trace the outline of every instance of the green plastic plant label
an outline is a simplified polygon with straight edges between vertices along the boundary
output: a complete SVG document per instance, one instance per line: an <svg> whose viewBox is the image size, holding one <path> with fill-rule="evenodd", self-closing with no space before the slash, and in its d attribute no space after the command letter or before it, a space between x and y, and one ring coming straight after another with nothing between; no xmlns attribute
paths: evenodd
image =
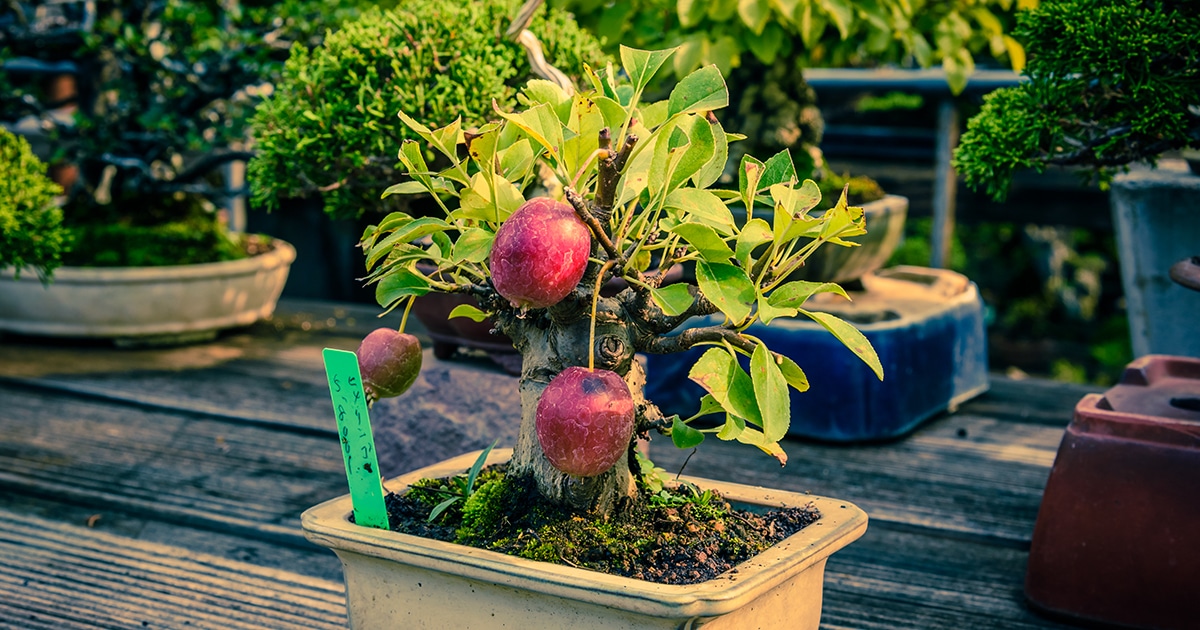
<svg viewBox="0 0 1200 630"><path fill-rule="evenodd" d="M324 348L323 354L352 502L355 521L358 525L387 529L388 522L377 458L357 356L353 352Z"/></svg>

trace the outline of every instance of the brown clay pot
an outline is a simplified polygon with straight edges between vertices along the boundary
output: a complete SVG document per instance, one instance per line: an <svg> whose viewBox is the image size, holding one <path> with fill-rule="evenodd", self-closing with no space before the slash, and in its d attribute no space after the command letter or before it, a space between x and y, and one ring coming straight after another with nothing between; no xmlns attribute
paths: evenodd
<svg viewBox="0 0 1200 630"><path fill-rule="evenodd" d="M1129 364L1119 384L1102 395L1092 394L1081 399L1061 444L1049 478L1034 531L1025 586L1027 600L1036 609L1081 620L1138 628L1173 629L1197 628L1196 585L1200 583L1200 359L1150 354Z"/></svg>

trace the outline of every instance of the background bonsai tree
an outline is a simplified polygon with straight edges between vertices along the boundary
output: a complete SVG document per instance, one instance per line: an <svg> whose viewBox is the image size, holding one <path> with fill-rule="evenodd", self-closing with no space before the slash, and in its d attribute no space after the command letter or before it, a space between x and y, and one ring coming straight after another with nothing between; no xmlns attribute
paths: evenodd
<svg viewBox="0 0 1200 630"><path fill-rule="evenodd" d="M30 150L28 142L0 127L0 172L5 174L0 180L0 271L11 270L18 276L24 268L32 268L46 281L61 262L62 251L67 243L68 235L62 224L62 213L54 203L55 197L61 193L61 188L46 176L46 167Z"/></svg>
<svg viewBox="0 0 1200 630"><path fill-rule="evenodd" d="M466 132L460 120L432 129L402 111L399 116L421 141L404 140L398 153L406 173L442 205L443 217L417 217L395 212L365 231L362 244L380 304L394 309L431 290L475 295L483 309L460 305L455 314L480 319L489 314L522 354L522 421L510 471L533 478L542 496L558 504L610 513L636 494L634 440L654 429L669 435L676 446L693 447L709 435L753 445L784 463L786 458L778 443L787 433L790 418L787 388L808 389L801 366L743 332L752 322L804 314L827 328L882 377L880 362L864 336L840 318L802 308L806 299L819 291L846 294L835 284L786 280L821 244L852 245L847 239L865 232L860 208L849 207L844 200L818 218L808 214L821 198L815 182L799 180L787 150L763 161L747 156L740 161L737 189L712 189L725 166L731 135L711 113L728 105L728 91L718 68L709 65L687 75L662 102L643 102L645 86L673 52L620 49L624 75L612 67L583 69L591 89L571 96L549 81L531 80L520 95L525 108L513 114L496 107L500 120ZM693 418L666 417L642 394L646 376L634 356L636 352L671 353L708 345L690 375L708 391ZM662 284L668 270L683 263L695 265L695 283ZM562 193L526 199L524 192L546 172ZM364 374L364 381L406 380L414 362L398 360L393 375ZM723 324L676 331L692 316L724 313ZM598 287L614 276L630 285L615 297L601 297ZM692 427L698 417L721 414L725 421L711 428ZM423 146L433 148L448 166L431 169ZM747 220L736 222L728 206L735 202L747 207ZM417 263L435 263L437 271L422 273ZM359 356L372 355L372 344L365 342Z"/></svg>
<svg viewBox="0 0 1200 630"><path fill-rule="evenodd" d="M1106 181L1118 167L1175 149L1200 147L1200 3L1171 0L1051 0L1020 16L1017 36L1025 40L1031 55L1024 73L1030 81L988 94L981 112L970 120L955 155L955 166L970 186L984 189L995 198L1004 198L1015 172L1024 169L1044 170L1047 165L1080 166Z"/></svg>
<svg viewBox="0 0 1200 630"><path fill-rule="evenodd" d="M217 173L227 162L250 158L238 145L244 141L247 116L280 70L292 40L311 44L324 25L355 10L349 1L330 6L322 2L249 3L171 0L97 1L93 22L73 32L73 40L55 32L50 46L32 19L39 13L18 3L6 7L5 36L24 65L70 59L76 67L78 109L73 117L54 116L38 97L38 82L12 75L15 90L0 97L0 121L34 116L56 145L54 161L78 165L79 175L64 209L64 222L75 235L67 264L132 266L205 262L247 256L246 247L228 234L215 207L231 194Z"/></svg>
<svg viewBox="0 0 1200 630"><path fill-rule="evenodd" d="M823 156L819 149L824 126L815 95L802 76L804 67L928 66L942 64L952 91L961 92L979 57L1008 60L1018 72L1025 61L1022 45L1007 33L1016 9L1036 4L1036 0L954 0L944 1L877 0L869 3L846 0L715 0L636 0L608 4L594 0L550 0L577 13L580 22L603 38L609 48L625 43L641 48L679 47L670 68L678 78L706 64L716 64L727 78L733 100L721 119L749 137L732 148L734 167L742 154L769 155L790 148L800 174L815 168L820 181ZM840 180L823 187L841 189Z"/></svg>
<svg viewBox="0 0 1200 630"><path fill-rule="evenodd" d="M338 218L356 218L365 211L399 210L406 198L396 197L380 202L379 192L397 179L401 169L394 150L404 140L418 137L405 127L395 125L394 112L403 110L438 127L460 118L465 127L482 125L492 114L493 101L505 109L516 106L519 86L534 76L524 48L504 35L521 5L517 0L454 1L421 0L390 10L372 11L331 33L322 46L311 51L299 45L293 49L275 93L258 110L251 125L258 155L248 164L255 202L269 209L277 207L279 199L321 196L327 212ZM546 61L558 67L577 68L583 63L602 64L606 58L593 37L580 29L564 11L542 9L533 15L529 27L541 40Z"/></svg>

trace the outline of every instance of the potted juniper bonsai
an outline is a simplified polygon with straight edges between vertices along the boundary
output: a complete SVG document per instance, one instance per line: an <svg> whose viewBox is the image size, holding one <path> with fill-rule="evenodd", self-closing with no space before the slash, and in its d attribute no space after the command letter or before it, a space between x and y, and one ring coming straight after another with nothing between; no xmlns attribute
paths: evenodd
<svg viewBox="0 0 1200 630"><path fill-rule="evenodd" d="M70 166L74 174L64 182L63 224L72 236L53 284L46 288L29 277L0 279L0 319L5 330L29 334L114 338L120 342L174 342L211 337L219 329L251 323L272 313L295 251L286 242L231 232L221 205L233 194L220 174L223 166L250 156L238 146L245 138L245 120L282 60L272 40L311 31L313 21L293 19L299 3L288 2L289 13L269 14L264 7L215 11L209 3L175 0L96 2L92 16L70 37L44 28L33 18L54 13L14 3L20 19L3 20L5 42L14 44L4 72L14 89L0 96L0 118L20 130L32 130L50 147L53 163ZM66 109L50 109L62 103L41 99L38 70L65 71L78 85Z"/></svg>
<svg viewBox="0 0 1200 630"><path fill-rule="evenodd" d="M381 191L398 182L403 172L395 151L402 141L418 137L395 119L395 111L404 110L438 127L461 117L464 129L483 125L493 114L493 101L506 110L516 106L519 88L543 67L580 68L584 62L598 68L608 61L595 38L578 27L570 15L560 10L542 8L527 15L527 30L536 33L542 65L532 63L524 45L505 35L521 7L519 0L451 1L424 0L371 11L333 31L323 44L311 50L299 46L291 52L272 96L257 110L251 124L256 154L247 167L255 204L250 219L281 234L295 233L302 271L321 288L308 297L326 296L347 300L364 299L361 289L343 279L364 276L361 254L352 246L364 227L391 211L406 210L415 214L438 213L436 203L416 184L381 200ZM417 305L416 314L437 339L438 356L449 356L459 344L512 354L511 345L487 333L488 327L447 321L445 316L458 299L450 296L431 296Z"/></svg>
<svg viewBox="0 0 1200 630"><path fill-rule="evenodd" d="M969 185L1002 199L1016 172L1027 169L1040 172L1051 166L1071 167L1109 187L1134 354L1162 353L1200 355L1200 338L1195 333L1194 314L1200 306L1200 296L1168 280L1171 266L1200 253L1199 178L1183 169L1138 170L1120 174L1129 164L1155 160L1168 151L1200 150L1200 4L1167 0L1106 2L1099 0L1055 0L1021 14L1017 34L1026 41L1030 54L1025 83L987 95L981 112L970 121L955 155L955 166Z"/></svg>
<svg viewBox="0 0 1200 630"><path fill-rule="evenodd" d="M818 218L809 213L821 199L814 181L801 181L786 150L762 161L746 155L740 162L736 187L716 188L733 137L712 114L729 104L729 93L718 68L706 65L683 78L663 101L643 101L644 88L673 52L621 48L622 73L611 66L583 69L590 88L572 95L544 80L528 82L518 112L495 109L496 120L466 133L458 120L432 129L403 111L399 118L421 139L403 141L398 152L406 174L435 196L443 211L439 217L392 213L365 231L362 244L381 306L408 309L417 297L433 292L473 295L480 307L459 306L455 316L492 319L522 353L520 430L512 453L469 455L389 481L389 531L354 524L348 496L312 508L301 518L307 536L343 558L353 627L464 627L505 623L543 627L680 627L711 621L714 627L817 628L825 558L863 533L867 516L847 502L700 480L673 486L637 449L638 440L659 432L683 449L713 438L744 443L785 464L782 441L790 423L788 388L808 388L801 366L741 332L752 323L790 316L808 316L829 330L883 378L877 355L860 332L838 317L805 309L805 300L817 293L845 293L835 284L787 280L820 245L842 245L864 231L861 210L841 200ZM380 329L365 338L357 353L366 399L400 394L412 383L421 364L418 339L402 330ZM642 392L648 376L634 354L675 352L707 346L691 374L706 390L698 415L665 417ZM673 266L694 263L696 282L663 282ZM546 171L558 186L528 198L526 184ZM692 316L723 313L721 324L679 331ZM613 297L601 296L599 287L616 276L629 286ZM749 220L739 226L728 207L736 202L748 208ZM757 538L754 522L785 536ZM636 540L623 542L609 534L635 530ZM426 148L440 156L445 167L431 167ZM729 500L753 508L733 514ZM667 528L654 532L637 528L656 523ZM650 581L665 572L671 584ZM480 470L485 461L505 466ZM699 563L675 570L687 558Z"/></svg>

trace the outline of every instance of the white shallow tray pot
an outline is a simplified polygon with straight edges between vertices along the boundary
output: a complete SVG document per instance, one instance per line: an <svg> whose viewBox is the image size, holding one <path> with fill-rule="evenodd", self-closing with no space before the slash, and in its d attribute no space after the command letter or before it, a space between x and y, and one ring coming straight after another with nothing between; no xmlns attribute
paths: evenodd
<svg viewBox="0 0 1200 630"><path fill-rule="evenodd" d="M0 331L32 335L93 338L111 338L129 343L187 341L214 337L218 330L253 323L272 314L296 254L292 245L274 238L272 251L240 260L201 264L153 267L100 268L64 267L55 270L52 284L43 286L36 273L26 269L17 280L12 269L0 271Z"/></svg>
<svg viewBox="0 0 1200 630"><path fill-rule="evenodd" d="M560 565L537 562L504 554L351 524L348 519L352 508L349 495L312 507L302 515L302 526L309 541L331 548L343 562L351 627L357 630L392 628L513 628L662 629L695 628L717 629L786 628L790 630L817 629L820 619L824 568L828 556L861 536L867 528L867 514L846 501L695 478L689 479L701 487L716 489L732 503L770 507L816 505L823 516L816 522L733 570L712 580L694 585L664 585ZM390 491L400 491L418 479L450 476L467 470L479 454L472 452L388 481ZM488 464L506 461L512 452L494 450Z"/></svg>

